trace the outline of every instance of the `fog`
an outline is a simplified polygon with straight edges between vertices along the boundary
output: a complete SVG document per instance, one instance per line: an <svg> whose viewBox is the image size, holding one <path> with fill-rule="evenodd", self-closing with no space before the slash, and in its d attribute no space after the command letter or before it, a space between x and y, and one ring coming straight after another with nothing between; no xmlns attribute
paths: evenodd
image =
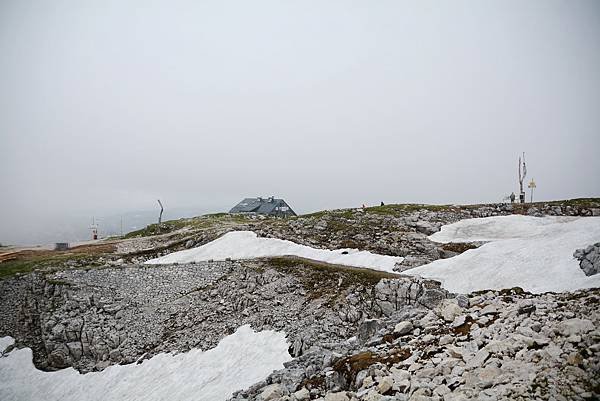
<svg viewBox="0 0 600 401"><path fill-rule="evenodd" d="M0 6L0 243L29 243L42 232L50 240L57 237L57 224L88 225L92 216L116 215L157 209L156 199L161 199L168 210L227 211L243 197L273 195L284 198L298 213L379 203L465 203L498 202L512 191L518 194L517 157L526 151L528 178L537 181L536 200L600 196L600 2L596 1L260 1L1 1Z"/></svg>

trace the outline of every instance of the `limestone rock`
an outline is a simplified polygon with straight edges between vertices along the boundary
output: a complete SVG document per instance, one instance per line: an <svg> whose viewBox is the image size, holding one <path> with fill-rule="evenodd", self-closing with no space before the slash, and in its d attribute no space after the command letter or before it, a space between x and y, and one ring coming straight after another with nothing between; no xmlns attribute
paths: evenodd
<svg viewBox="0 0 600 401"><path fill-rule="evenodd" d="M584 272L588 276L594 275L600 273L600 242L589 246L583 249L578 249L574 252L573 256L580 261L580 267Z"/></svg>
<svg viewBox="0 0 600 401"><path fill-rule="evenodd" d="M489 353L486 349L482 349L477 352L473 357L467 360L466 368L471 368L483 366L483 364L490 354Z"/></svg>
<svg viewBox="0 0 600 401"><path fill-rule="evenodd" d="M497 313L497 309L495 305L491 304L487 305L480 311L480 313L483 316Z"/></svg>
<svg viewBox="0 0 600 401"><path fill-rule="evenodd" d="M293 398L298 401L302 401L309 400L310 398L310 393L308 389L304 387L303 388L293 393Z"/></svg>
<svg viewBox="0 0 600 401"><path fill-rule="evenodd" d="M387 376L381 379L380 379L379 383L377 387L379 393L384 395L388 393L392 388L394 381L392 377L391 376Z"/></svg>
<svg viewBox="0 0 600 401"><path fill-rule="evenodd" d="M268 401L275 400L283 396L285 391L282 385L278 383L274 384L272 384L267 386L263 388L262 392L260 393L261 401Z"/></svg>
<svg viewBox="0 0 600 401"><path fill-rule="evenodd" d="M462 308L459 307L458 304L450 300L447 300L442 303L439 308L439 312L442 318L447 322L451 322L458 316L462 313Z"/></svg>
<svg viewBox="0 0 600 401"><path fill-rule="evenodd" d="M341 391L343 392L330 393L326 395L324 401L349 401L350 399L345 391Z"/></svg>
<svg viewBox="0 0 600 401"><path fill-rule="evenodd" d="M408 321L404 321L397 324L394 329L394 333L398 334L399 335L404 335L409 333L412 332L413 328L413 324Z"/></svg>
<svg viewBox="0 0 600 401"><path fill-rule="evenodd" d="M558 329L561 335L566 337L574 335L582 335L594 330L594 325L591 321L587 319L573 318L564 321L559 324Z"/></svg>
<svg viewBox="0 0 600 401"><path fill-rule="evenodd" d="M382 326L380 321L376 319L365 320L358 328L358 340L362 343L366 343Z"/></svg>

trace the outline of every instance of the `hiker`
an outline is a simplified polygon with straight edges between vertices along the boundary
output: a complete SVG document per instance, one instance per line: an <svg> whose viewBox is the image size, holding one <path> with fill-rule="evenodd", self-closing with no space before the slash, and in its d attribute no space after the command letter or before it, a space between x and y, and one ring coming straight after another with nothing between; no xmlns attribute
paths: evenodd
<svg viewBox="0 0 600 401"><path fill-rule="evenodd" d="M514 203L516 197L513 191L510 196L510 199L511 203Z"/></svg>
<svg viewBox="0 0 600 401"><path fill-rule="evenodd" d="M382 200L380 206L384 206L384 202Z"/></svg>

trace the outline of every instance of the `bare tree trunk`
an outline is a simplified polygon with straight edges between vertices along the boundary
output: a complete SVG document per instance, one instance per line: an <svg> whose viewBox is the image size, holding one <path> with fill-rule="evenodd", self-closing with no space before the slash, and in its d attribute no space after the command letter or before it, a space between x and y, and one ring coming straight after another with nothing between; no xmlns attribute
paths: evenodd
<svg viewBox="0 0 600 401"><path fill-rule="evenodd" d="M158 230L160 233L160 226L162 221L163 207L163 206L160 200L158 200L158 202L160 206L161 210L160 211L158 222Z"/></svg>

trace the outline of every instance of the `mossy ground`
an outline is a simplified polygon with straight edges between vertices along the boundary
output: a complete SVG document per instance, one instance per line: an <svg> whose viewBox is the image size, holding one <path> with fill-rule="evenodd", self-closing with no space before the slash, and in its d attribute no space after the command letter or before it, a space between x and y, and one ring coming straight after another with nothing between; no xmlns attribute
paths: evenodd
<svg viewBox="0 0 600 401"><path fill-rule="evenodd" d="M352 286L362 285L366 287L371 287L375 285L383 278L397 278L401 275L381 271L324 263L296 257L277 257L264 260L265 266L297 277L307 292L309 298L314 299L326 296L334 298L342 292Z"/></svg>
<svg viewBox="0 0 600 401"><path fill-rule="evenodd" d="M63 269L66 262L75 260L80 261L86 259L86 255L67 255L45 256L37 256L26 258L10 260L0 263L0 279L12 276L18 274L22 274L31 272L35 270L44 270L49 272Z"/></svg>
<svg viewBox="0 0 600 401"><path fill-rule="evenodd" d="M298 219L327 219L327 233L336 232L344 237L348 233L348 238L343 242L343 246L349 248L364 248L365 244L359 243L350 237L364 229L374 229L374 227L360 226L357 217L363 214L399 216L421 210L426 210L435 212L477 208L484 205L464 205L389 204L389 205L370 207L363 209L345 209L317 212L287 219L268 218L264 220L255 220L248 216L224 213L219 213L190 218L167 221L161 224L160 231L157 224L152 224L142 229L125 234L124 239L171 233L180 229L187 228L192 232L211 229L226 226L233 227L254 224L277 225L284 225L291 221ZM101 254L108 254L113 253L115 249L109 249L110 245L99 245L94 247L86 246L74 248L66 252L33 252L29 254L18 253L17 257L0 259L0 278L11 276L18 273L26 273L36 269L47 269L53 266L60 267L70 260L79 260L87 258L91 264ZM525 213L531 206L535 207L547 204L564 207L581 208L600 208L600 198L576 198L576 199L520 204L513 204L515 213ZM320 267L315 270L327 275L331 268L325 268L313 262L303 261L304 266ZM283 266L293 262L281 262L286 258L279 258L279 261L272 262L280 268L290 268L299 265L298 261L294 260L292 266ZM348 282L359 281L360 275L353 275L345 271L344 275ZM456 252L467 250L467 246L452 250ZM186 236L182 234L181 242L185 242ZM394 227L385 227L387 231L392 231Z"/></svg>
<svg viewBox="0 0 600 401"><path fill-rule="evenodd" d="M151 224L144 228L139 230L127 233L124 238L132 238L158 235L161 234L167 234L180 229L185 228L192 230L196 230L209 229L224 224L245 224L253 221L250 217L236 214L219 213L190 218L185 218L161 222L160 229L157 223Z"/></svg>
<svg viewBox="0 0 600 401"><path fill-rule="evenodd" d="M366 213L384 215L389 215L396 216L404 214L422 210L433 211L442 211L451 210L452 208L456 209L458 207L451 205L437 205L415 204L392 204L388 205L371 207L365 209Z"/></svg>
<svg viewBox="0 0 600 401"><path fill-rule="evenodd" d="M461 205L401 204L390 204L382 206L376 206L364 208L328 210L319 211L285 219L271 218L261 221L261 224L285 224L289 221L298 220L328 218L328 230L341 231L352 229L357 218L361 213L386 216L400 216L419 211L429 211L436 212L466 210L478 208L486 204ZM124 238L132 238L165 234L184 228L195 230L208 229L223 224L246 224L258 222L242 214L216 213L190 218L184 218L162 222L159 230L158 224L150 224L145 228L125 234ZM575 208L588 207L600 207L600 198L578 198L574 199L520 204L514 204L515 212L519 213L520 208L525 210L532 206L547 204L559 206L570 206Z"/></svg>
<svg viewBox="0 0 600 401"><path fill-rule="evenodd" d="M456 242L454 243L450 242L452 243L447 243L442 245L442 249L453 252L459 253L459 254L471 249L476 249L477 247L476 245L469 243L464 243Z"/></svg>
<svg viewBox="0 0 600 401"><path fill-rule="evenodd" d="M390 205L368 207L364 208L330 210L320 211L299 216L297 218L321 218L326 216L331 217L351 219L355 217L358 214L365 213L369 214L388 215L396 216L420 210L439 211L448 210L452 208L457 208L457 206L449 205L438 205L416 204L388 204Z"/></svg>
<svg viewBox="0 0 600 401"><path fill-rule="evenodd" d="M369 351L360 353L338 360L333 366L333 370L338 372L345 378L347 383L353 386L355 382L357 374L361 371L367 369L373 364L380 363L390 367L404 360L408 359L411 355L410 349L402 348L394 348L384 355L380 355Z"/></svg>
<svg viewBox="0 0 600 401"><path fill-rule="evenodd" d="M112 244L102 244L100 245L84 245L73 248L67 251L30 250L20 251L8 255L4 255L4 260L0 262L0 279L10 277L19 274L23 274L38 270L50 272L55 271L62 270L68 267L69 262L77 262L77 264L85 264L89 266L94 266L98 265L98 259L111 253L116 249Z"/></svg>

